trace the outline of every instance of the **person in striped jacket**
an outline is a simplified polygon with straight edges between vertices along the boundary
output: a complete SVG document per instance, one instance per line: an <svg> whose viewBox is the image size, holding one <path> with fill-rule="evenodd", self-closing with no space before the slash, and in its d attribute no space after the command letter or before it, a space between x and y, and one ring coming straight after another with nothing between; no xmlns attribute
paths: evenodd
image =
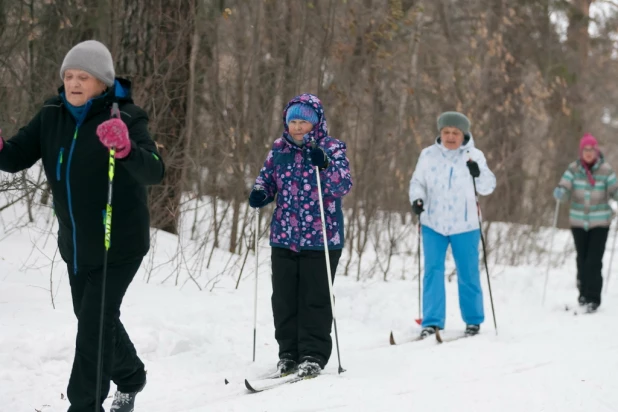
<svg viewBox="0 0 618 412"><path fill-rule="evenodd" d="M610 226L614 213L609 203L610 199L618 200L618 182L614 170L605 159L599 148L597 140L591 134L585 134L580 141L579 152L579 158L568 166L554 192L554 196L558 202L570 201L570 224L576 249L577 273L577 285L579 292L579 304L586 307L587 312L595 312L601 304L601 292L603 283L602 272L602 262Z"/></svg>

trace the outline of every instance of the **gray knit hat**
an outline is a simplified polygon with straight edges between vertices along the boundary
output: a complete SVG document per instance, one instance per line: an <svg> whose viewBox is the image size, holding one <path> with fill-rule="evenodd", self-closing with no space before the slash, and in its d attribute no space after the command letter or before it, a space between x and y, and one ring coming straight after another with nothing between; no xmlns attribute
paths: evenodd
<svg viewBox="0 0 618 412"><path fill-rule="evenodd" d="M66 54L60 70L60 78L64 81L64 72L68 69L77 69L86 71L110 87L114 85L115 79L114 63L110 52L105 45L95 40L89 40L80 43L75 46Z"/></svg>
<svg viewBox="0 0 618 412"><path fill-rule="evenodd" d="M470 134L470 122L468 118L464 115L458 112L451 111L449 112L445 112L440 115L437 120L438 131L440 131L445 127L455 127L461 130L465 136Z"/></svg>

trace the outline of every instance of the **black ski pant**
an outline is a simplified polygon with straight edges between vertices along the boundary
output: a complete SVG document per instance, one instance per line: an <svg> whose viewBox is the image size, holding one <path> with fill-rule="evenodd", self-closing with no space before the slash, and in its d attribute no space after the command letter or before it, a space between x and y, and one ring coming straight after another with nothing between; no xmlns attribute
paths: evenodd
<svg viewBox="0 0 618 412"><path fill-rule="evenodd" d="M333 321L327 272L325 252L309 250L297 252L288 249L272 247L272 306L274 317L275 337L279 345L279 359L291 359L300 363L306 360L316 361L323 369L330 358L332 350L331 328ZM329 250L331 272L333 280L342 251L338 250Z"/></svg>
<svg viewBox="0 0 618 412"><path fill-rule="evenodd" d="M609 227L598 227L587 230L580 228L572 228L573 237L577 254L577 282L580 295L588 302L601 303L601 293L603 284L602 271L602 262L609 231Z"/></svg>
<svg viewBox="0 0 618 412"><path fill-rule="evenodd" d="M97 363L99 346L99 333L103 267L81 268L76 275L72 266L68 264L71 290L74 311L78 321L75 356L67 391L68 399L70 403L69 412L93 412L98 401L101 405L110 391L110 381L113 380L120 392L136 392L145 383L146 375L144 365L137 355L136 350L119 318L122 300L141 263L142 258L130 262L119 264L109 264L107 272L106 283L103 343L101 400L96 400Z"/></svg>

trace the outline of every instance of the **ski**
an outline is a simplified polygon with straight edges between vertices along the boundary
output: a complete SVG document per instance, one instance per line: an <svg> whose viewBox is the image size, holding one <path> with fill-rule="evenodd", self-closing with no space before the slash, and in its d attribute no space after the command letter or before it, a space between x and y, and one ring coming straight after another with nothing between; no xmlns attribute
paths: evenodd
<svg viewBox="0 0 618 412"><path fill-rule="evenodd" d="M281 374L279 370L273 371L275 372L270 372L254 378L255 381L265 381L274 380L286 377L290 375L298 373L297 372L297 368L294 368L294 369L284 374ZM230 382L226 377L224 380L225 385L229 384Z"/></svg>
<svg viewBox="0 0 618 412"><path fill-rule="evenodd" d="M292 373L296 373L296 370L290 373L283 375L277 370L277 371L265 374L256 378L256 381L265 381L269 380L278 379L287 376ZM226 377L224 380L225 385L229 384L230 383L228 379Z"/></svg>
<svg viewBox="0 0 618 412"><path fill-rule="evenodd" d="M278 370L276 371L258 378L258 380L269 380L282 378L290 375L296 373L296 368L291 371L287 373L283 374Z"/></svg>
<svg viewBox="0 0 618 412"><path fill-rule="evenodd" d="M463 335L459 335L447 338L440 338L438 341L438 338L436 338L439 344L445 343L452 342L460 339L467 338L468 338L475 335L469 335L461 334Z"/></svg>
<svg viewBox="0 0 618 412"><path fill-rule="evenodd" d="M413 342L418 341L423 339L419 336L411 339L405 340L402 342L398 343L396 342L392 331L391 332L389 337L389 341L390 345L395 345Z"/></svg>
<svg viewBox="0 0 618 412"><path fill-rule="evenodd" d="M285 384L289 384L297 382L314 378L318 376L319 374L310 375L306 376L300 376L296 373L281 377L275 378L259 379L251 382L245 378L245 386L250 392L255 393L267 390L272 389Z"/></svg>
<svg viewBox="0 0 618 412"><path fill-rule="evenodd" d="M405 340L402 342L398 343L395 341L393 333L391 331L390 335L389 340L390 345L395 345L416 342L424 340L426 338L419 336L417 336L413 338Z"/></svg>
<svg viewBox="0 0 618 412"><path fill-rule="evenodd" d="M445 338L442 337L438 330L434 335L437 343L445 343L454 341L472 336L473 335L468 335L464 334ZM415 337L409 340L405 340L404 342L398 343L401 344L415 342L424 340L426 339L420 336ZM399 345L395 340L392 331L389 338L390 345Z"/></svg>

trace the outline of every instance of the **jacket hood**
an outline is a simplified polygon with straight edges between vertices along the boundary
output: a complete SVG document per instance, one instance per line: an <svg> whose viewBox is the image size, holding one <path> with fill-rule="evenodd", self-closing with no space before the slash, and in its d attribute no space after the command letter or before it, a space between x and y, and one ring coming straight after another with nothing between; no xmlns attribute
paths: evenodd
<svg viewBox="0 0 618 412"><path fill-rule="evenodd" d="M312 94L305 93L297 96L290 100L283 111L283 119L284 131L283 136L288 142L292 143L293 139L289 133L289 129L286 120L287 113L290 107L293 105L301 103L313 107L317 114L318 118L318 122L311 131L304 136L304 144L307 144L318 141L328 136L328 129L322 103L318 97Z"/></svg>
<svg viewBox="0 0 618 412"><path fill-rule="evenodd" d="M460 152L461 152L475 148L475 144L473 136L470 132L469 134L468 134L464 137L464 141L461 146L456 150ZM443 146L441 141L441 137L438 135L435 140L435 144L441 149L444 150L448 150Z"/></svg>

